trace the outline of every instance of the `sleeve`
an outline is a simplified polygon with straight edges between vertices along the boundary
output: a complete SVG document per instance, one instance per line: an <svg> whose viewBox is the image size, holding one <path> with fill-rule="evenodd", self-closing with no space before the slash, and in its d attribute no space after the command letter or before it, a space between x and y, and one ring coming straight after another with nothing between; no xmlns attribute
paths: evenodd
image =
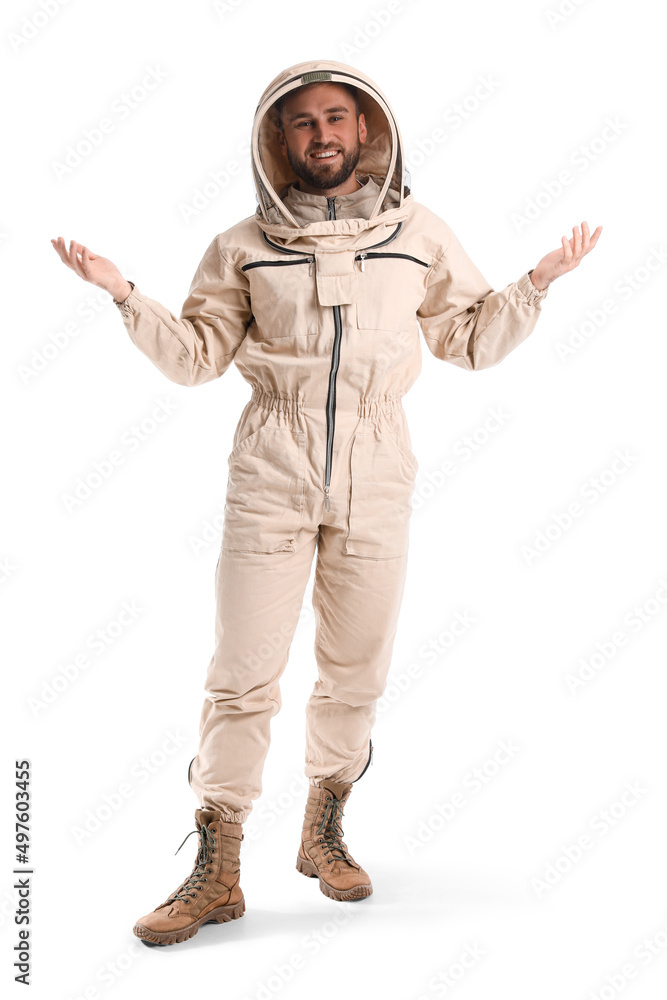
<svg viewBox="0 0 667 1000"><path fill-rule="evenodd" d="M224 257L217 236L210 244L197 268L179 318L157 301L146 296L131 282L132 290L122 302L115 301L131 340L170 380L182 385L193 386L219 378L230 365L245 336L252 317L248 281L242 272Z"/></svg>
<svg viewBox="0 0 667 1000"><path fill-rule="evenodd" d="M429 276L426 295L417 313L425 342L434 356L463 368L474 370L491 367L499 362L530 335L535 326L541 310L541 303L549 289L539 290L533 285L530 276L532 269L500 291L494 291L464 250L454 232L447 225L448 247L437 259Z"/></svg>

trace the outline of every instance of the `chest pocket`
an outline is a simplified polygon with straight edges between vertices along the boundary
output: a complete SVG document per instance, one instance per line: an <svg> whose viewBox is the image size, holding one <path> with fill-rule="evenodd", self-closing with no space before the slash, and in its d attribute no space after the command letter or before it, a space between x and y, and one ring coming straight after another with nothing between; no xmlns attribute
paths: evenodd
<svg viewBox="0 0 667 1000"><path fill-rule="evenodd" d="M318 318L316 300L313 256L300 255L284 260L272 261L266 260L249 262L241 268L249 279L251 306L261 339L274 339L283 337L308 336L318 334Z"/></svg>
<svg viewBox="0 0 667 1000"><path fill-rule="evenodd" d="M417 328L416 314L426 295L426 282L432 265L409 254L386 252L360 251L356 257L358 270L357 322L359 329L382 330L392 332L409 332Z"/></svg>

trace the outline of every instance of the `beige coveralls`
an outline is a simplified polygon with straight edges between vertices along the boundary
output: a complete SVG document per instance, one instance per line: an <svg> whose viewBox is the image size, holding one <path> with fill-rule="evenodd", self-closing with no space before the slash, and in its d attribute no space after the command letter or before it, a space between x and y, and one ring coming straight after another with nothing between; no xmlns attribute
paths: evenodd
<svg viewBox="0 0 667 1000"><path fill-rule="evenodd" d="M434 356L468 370L494 366L532 333L546 293L533 287L528 271L501 291L494 291L464 251L452 229L409 193L399 130L387 100L367 75L339 62L319 61L296 65L280 73L265 90L255 113L251 154L258 205L255 213L212 240L198 267L179 318L135 287L119 308L131 339L171 381L192 386L219 378L233 361L253 389L236 429L229 465L222 547L216 571L216 645L208 668L198 750L188 776L202 808L219 808L226 820L244 823L261 791L263 767L270 743L270 719L282 707L279 687L315 553L317 558L313 595L318 677L307 706L305 772L313 785L328 777L343 782L357 780L368 766L376 705L385 687L405 581L411 501L417 468L401 400L421 370L420 331ZM292 185L297 179L278 148L271 106L281 95L314 79L355 84L369 131L356 171L363 188L335 198L305 193Z"/></svg>

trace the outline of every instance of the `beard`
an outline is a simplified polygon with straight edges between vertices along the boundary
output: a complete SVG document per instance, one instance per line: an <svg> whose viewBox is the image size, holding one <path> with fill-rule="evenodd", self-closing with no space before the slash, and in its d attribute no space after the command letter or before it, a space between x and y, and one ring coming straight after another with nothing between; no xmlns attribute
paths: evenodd
<svg viewBox="0 0 667 1000"><path fill-rule="evenodd" d="M287 146L287 160L297 176L311 186L322 190L335 188L346 181L357 166L361 152L361 145L357 136L356 146L351 150L345 151L337 147L333 147L340 149L341 159L335 168L331 166L313 165L312 159L308 156L302 159L296 158Z"/></svg>

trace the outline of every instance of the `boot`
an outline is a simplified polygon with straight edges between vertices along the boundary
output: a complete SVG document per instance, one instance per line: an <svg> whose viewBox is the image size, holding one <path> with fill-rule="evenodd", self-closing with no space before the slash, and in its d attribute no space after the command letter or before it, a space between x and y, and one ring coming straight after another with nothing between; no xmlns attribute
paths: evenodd
<svg viewBox="0 0 667 1000"><path fill-rule="evenodd" d="M165 945L184 941L194 936L204 923L222 923L242 916L245 910L245 901L240 885L240 846L243 838L242 824L223 821L219 810L197 809L195 813L196 830L191 831L179 847L177 853L192 833L199 833L199 848L192 873L167 900L136 922L132 932L147 945Z"/></svg>
<svg viewBox="0 0 667 1000"><path fill-rule="evenodd" d="M341 824L344 808L352 789L352 783L342 783L327 779L319 786L310 785L302 832L302 839L297 858L296 870L309 877L318 877L321 891L329 897L338 900L357 900L370 895L373 891L369 876L350 854L344 841Z"/></svg>

